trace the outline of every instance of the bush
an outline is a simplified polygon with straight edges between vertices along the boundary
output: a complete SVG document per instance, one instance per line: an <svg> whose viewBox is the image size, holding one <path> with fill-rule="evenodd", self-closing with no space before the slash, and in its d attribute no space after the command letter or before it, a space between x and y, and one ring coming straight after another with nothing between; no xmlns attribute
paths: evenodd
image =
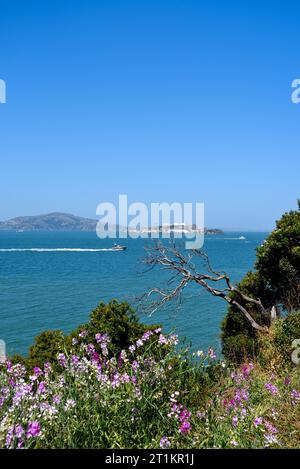
<svg viewBox="0 0 300 469"><path fill-rule="evenodd" d="M293 341L296 339L300 339L300 311L295 313L291 314L284 319L281 319L275 322L274 329L274 343L275 347L283 358L286 364L294 365L291 359L292 353L294 349L292 346Z"/></svg>
<svg viewBox="0 0 300 469"><path fill-rule="evenodd" d="M226 315L221 325L222 352L227 359L236 363L240 363L244 361L245 357L252 358L256 357L259 350L259 344L257 340L257 331L251 326L249 322L244 316L236 307L230 306ZM254 298L261 298L265 293L265 286L257 272L248 272L242 281L238 284L238 288L245 294ZM262 317L260 313L249 303L244 305L251 313L252 317L261 325L269 325L269 321L267 317ZM236 294L232 294L233 298L239 299Z"/></svg>
<svg viewBox="0 0 300 469"><path fill-rule="evenodd" d="M255 299L259 298L266 309L270 310L273 305L281 305L285 311L293 312L300 307L300 201L298 201L298 209L284 214L276 224L276 229L270 234L262 245L257 250L257 257L254 272L248 272L238 286L242 292ZM250 357L255 357L259 351L261 342L258 334L238 310L234 307L230 306L222 325L222 343L224 355L231 360L240 361L245 353ZM250 304L244 304L259 325L269 325L269 318L263 316L261 312Z"/></svg>
<svg viewBox="0 0 300 469"><path fill-rule="evenodd" d="M24 365L30 373L34 367L41 367L46 361L57 368L57 354L62 350L68 353L72 347L72 340L78 338L78 335L82 333L81 343L97 345L95 339L95 335L99 333L106 334L110 337L111 342L109 344L110 353L115 355L123 349L127 347L146 331L155 329L158 326L146 326L140 323L138 318L133 309L125 302L120 303L113 299L109 304L100 303L91 314L89 322L80 326L65 337L61 330L51 330L43 332L35 338L35 342L30 348L28 357L23 357L19 355L12 356L12 363L20 363Z"/></svg>
<svg viewBox="0 0 300 469"><path fill-rule="evenodd" d="M77 338L78 334L84 332L85 337L83 339L84 343L91 343L95 344L95 335L100 332L108 334L111 340L110 345L110 351L115 354L119 352L122 349L127 347L145 332L145 330L154 329L158 326L151 326L147 327L139 322L139 320L136 314L127 302L120 303L115 300L113 300L107 304L100 303L94 311L92 311L89 322L80 326L69 335L67 339L67 347L69 348L73 338Z"/></svg>

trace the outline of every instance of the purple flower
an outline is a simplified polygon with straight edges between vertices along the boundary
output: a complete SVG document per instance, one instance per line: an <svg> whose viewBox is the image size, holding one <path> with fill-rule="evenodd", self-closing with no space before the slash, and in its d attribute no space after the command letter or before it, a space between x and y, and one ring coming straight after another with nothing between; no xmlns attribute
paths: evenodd
<svg viewBox="0 0 300 469"><path fill-rule="evenodd" d="M38 367L34 367L33 371L36 376L38 377L42 374L42 370Z"/></svg>
<svg viewBox="0 0 300 469"><path fill-rule="evenodd" d="M80 360L78 356L73 354L71 357L71 363L76 367L80 361Z"/></svg>
<svg viewBox="0 0 300 469"><path fill-rule="evenodd" d="M263 423L263 418L261 417L257 417L255 418L253 423L256 428Z"/></svg>
<svg viewBox="0 0 300 469"><path fill-rule="evenodd" d="M95 352L95 348L93 344L89 344L87 345L87 349L86 349L88 354L91 355Z"/></svg>
<svg viewBox="0 0 300 469"><path fill-rule="evenodd" d="M37 390L37 394L42 394L46 392L45 384L44 381L41 381L39 385Z"/></svg>
<svg viewBox="0 0 300 469"><path fill-rule="evenodd" d="M232 421L232 426L235 427L238 425L238 417L237 416L233 416Z"/></svg>
<svg viewBox="0 0 300 469"><path fill-rule="evenodd" d="M14 436L14 426L11 426L8 431L6 437L6 447L10 447L11 444L13 440Z"/></svg>
<svg viewBox="0 0 300 469"><path fill-rule="evenodd" d="M271 423L270 423L266 421L265 422L265 427L271 435L272 434L276 434L277 432L276 426L275 428Z"/></svg>
<svg viewBox="0 0 300 469"><path fill-rule="evenodd" d="M57 359L60 365L64 368L67 366L67 361L65 355L63 353L59 353L57 357Z"/></svg>
<svg viewBox="0 0 300 469"><path fill-rule="evenodd" d="M179 420L180 418L180 422L184 422L188 420L190 418L191 414L191 412L186 409L185 409L180 413Z"/></svg>
<svg viewBox="0 0 300 469"><path fill-rule="evenodd" d="M184 434L187 434L191 429L191 425L188 421L184 421L181 425L179 431Z"/></svg>
<svg viewBox="0 0 300 469"><path fill-rule="evenodd" d="M52 368L49 362L46 362L44 365L44 372L46 375L50 373L52 370Z"/></svg>
<svg viewBox="0 0 300 469"><path fill-rule="evenodd" d="M76 405L76 404L75 400L71 399L68 399L65 404L64 409L66 411L67 411L75 407Z"/></svg>
<svg viewBox="0 0 300 469"><path fill-rule="evenodd" d="M33 437L37 437L40 433L41 429L40 423L37 421L33 421L28 424L27 432L26 434L27 438Z"/></svg>
<svg viewBox="0 0 300 469"><path fill-rule="evenodd" d="M300 398L300 391L299 393L296 389L292 389L291 393L290 394L293 406L294 405L295 405L299 402Z"/></svg>
<svg viewBox="0 0 300 469"><path fill-rule="evenodd" d="M265 440L266 446L269 446L271 444L278 444L278 440L276 436L272 434L265 434L264 438Z"/></svg>
<svg viewBox="0 0 300 469"><path fill-rule="evenodd" d="M284 380L284 384L285 386L289 386L291 383L291 378L288 376L286 376Z"/></svg>
<svg viewBox="0 0 300 469"><path fill-rule="evenodd" d="M213 348L209 348L208 351L208 355L211 359L215 360L213 359L216 359L217 356Z"/></svg>
<svg viewBox="0 0 300 469"><path fill-rule="evenodd" d="M139 338L136 342L136 347L138 348L142 346L143 346L143 341L140 339Z"/></svg>
<svg viewBox="0 0 300 469"><path fill-rule="evenodd" d="M79 333L79 337L82 338L86 337L88 335L88 331L87 330L83 330Z"/></svg>
<svg viewBox="0 0 300 469"><path fill-rule="evenodd" d="M168 344L168 340L166 338L163 334L160 334L159 339L159 344L162 345Z"/></svg>
<svg viewBox="0 0 300 469"><path fill-rule="evenodd" d="M278 388L274 385L271 383L267 383L266 382L265 387L273 396L278 394Z"/></svg>
<svg viewBox="0 0 300 469"><path fill-rule="evenodd" d="M135 373L137 372L135 371L137 371L139 367L139 364L135 359L132 363L132 368Z"/></svg>
<svg viewBox="0 0 300 469"><path fill-rule="evenodd" d="M160 447L164 449L166 449L170 447L171 443L168 438L164 436L164 437L161 438L160 443Z"/></svg>
<svg viewBox="0 0 300 469"><path fill-rule="evenodd" d="M21 438L24 432L24 431L21 425L17 424L19 425L16 425L15 430L15 435L18 437L16 438Z"/></svg>

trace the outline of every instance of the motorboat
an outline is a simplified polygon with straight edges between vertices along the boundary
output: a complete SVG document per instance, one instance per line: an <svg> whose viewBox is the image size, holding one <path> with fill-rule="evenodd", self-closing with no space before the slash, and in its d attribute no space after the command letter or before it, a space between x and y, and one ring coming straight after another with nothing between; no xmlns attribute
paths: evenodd
<svg viewBox="0 0 300 469"><path fill-rule="evenodd" d="M123 251L127 249L127 247L125 246L119 245L115 243L112 248L112 250L117 251Z"/></svg>

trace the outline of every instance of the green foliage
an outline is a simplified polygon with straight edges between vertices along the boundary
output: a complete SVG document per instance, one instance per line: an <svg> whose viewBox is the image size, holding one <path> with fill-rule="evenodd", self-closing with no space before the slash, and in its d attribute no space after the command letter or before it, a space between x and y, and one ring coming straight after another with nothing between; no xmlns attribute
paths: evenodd
<svg viewBox="0 0 300 469"><path fill-rule="evenodd" d="M276 229L271 233L262 246L257 249L257 257L256 268L259 274L264 281L273 297L274 303L282 303L289 312L300 308L300 203L298 200L299 209L296 211L291 211L283 215L276 225Z"/></svg>
<svg viewBox="0 0 300 469"><path fill-rule="evenodd" d="M248 272L238 286L242 292L255 299L260 299L266 309L270 309L274 305L282 305L289 313L300 308L300 202L298 201L299 210L287 212L276 224L276 228L257 250L257 258L254 272ZM235 306L230 306L222 325L222 342L223 352L226 357L239 363L245 355L255 357L259 351L259 345L258 334ZM259 325L269 325L269 318L265 316L254 306L248 303L243 304ZM233 298L239 299L234 293Z"/></svg>
<svg viewBox="0 0 300 469"><path fill-rule="evenodd" d="M122 349L127 347L139 337L147 330L153 329L158 326L153 326L147 327L139 322L139 320L136 314L127 302L120 303L115 300L113 300L107 304L101 303L97 307L91 314L89 322L80 326L69 335L67 339L67 346L69 347L73 338L78 336L79 332L86 331L87 333L84 342L95 344L95 334L100 333L104 333L108 334L111 340L110 349L112 353L116 354Z"/></svg>
<svg viewBox="0 0 300 469"><path fill-rule="evenodd" d="M20 363L24 365L30 371L35 367L43 367L44 363L48 362L56 365L56 357L60 350L64 348L65 339L61 330L49 330L43 332L35 338L35 342L30 348L29 352L28 357L23 357L19 355L12 356L12 363Z"/></svg>
<svg viewBox="0 0 300 469"><path fill-rule="evenodd" d="M233 362L240 363L244 361L246 357L255 357L258 352L257 332L253 328L249 322L239 310L235 306L230 306L226 315L221 325L222 352L226 358ZM248 272L242 281L238 284L238 288L245 294L255 299L260 298L267 299L267 296L264 283L257 272ZM249 312L250 311L253 318L261 325L269 325L269 319L261 315L251 303L243 304ZM233 299L240 301L239 296L235 293L231 295Z"/></svg>
<svg viewBox="0 0 300 469"><path fill-rule="evenodd" d="M113 299L109 304L100 303L91 314L89 322L80 326L65 337L61 330L51 330L43 332L35 338L35 342L30 348L28 357L24 357L17 355L12 357L12 363L23 363L30 372L36 366L41 367L46 361L57 367L57 354L62 350L69 352L72 347L72 339L77 337L80 332L85 331L85 337L80 341L83 343L96 345L95 336L98 333L107 333L111 339L109 347L111 353L116 354L122 349L127 347L139 337L147 330L155 329L158 326L146 326L140 323L138 318L133 309L125 302L120 303Z"/></svg>
<svg viewBox="0 0 300 469"><path fill-rule="evenodd" d="M300 311L291 314L283 319L278 320L274 325L275 332L274 333L274 345L278 352L283 358L286 363L292 365L291 356L294 349L292 346L293 341L296 339L300 339Z"/></svg>

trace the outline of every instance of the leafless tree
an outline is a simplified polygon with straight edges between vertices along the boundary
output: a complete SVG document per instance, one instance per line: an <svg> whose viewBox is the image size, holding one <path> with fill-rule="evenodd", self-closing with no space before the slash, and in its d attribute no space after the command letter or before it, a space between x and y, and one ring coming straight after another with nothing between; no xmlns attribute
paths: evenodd
<svg viewBox="0 0 300 469"><path fill-rule="evenodd" d="M185 255L174 245L165 245L158 243L154 247L146 248L147 255L143 262L151 269L157 267L165 271L169 271L171 275L168 282L170 288L163 290L155 287L143 295L143 302L147 310L150 315L165 304L172 300L177 300L181 301L181 297L184 290L189 284L195 284L202 287L212 295L223 299L230 305L235 306L244 316L249 322L254 329L264 332L268 332L268 327L257 323L249 310L249 305L251 305L260 311L262 315L270 319L272 312L264 307L260 299L255 299L246 295L232 283L228 275L223 271L218 272L213 269L207 254L200 250L194 250ZM195 256L200 257L206 268L206 273L200 273L193 262Z"/></svg>

